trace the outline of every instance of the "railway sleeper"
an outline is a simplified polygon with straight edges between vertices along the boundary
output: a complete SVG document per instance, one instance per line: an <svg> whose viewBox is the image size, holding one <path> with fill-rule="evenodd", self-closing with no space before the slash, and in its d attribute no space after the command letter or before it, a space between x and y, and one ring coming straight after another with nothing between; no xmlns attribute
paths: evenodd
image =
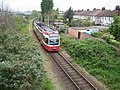
<svg viewBox="0 0 120 90"><path fill-rule="evenodd" d="M69 70L65 70L69 73L74 73L75 75L76 72L72 70L67 71Z"/></svg>
<svg viewBox="0 0 120 90"><path fill-rule="evenodd" d="M75 75L71 77L74 79L83 78L81 76Z"/></svg>
<svg viewBox="0 0 120 90"><path fill-rule="evenodd" d="M67 63L67 62L63 60L59 60L60 63Z"/></svg>
<svg viewBox="0 0 120 90"><path fill-rule="evenodd" d="M75 76L79 76L76 72L74 73L69 73L69 74L71 77Z"/></svg>
<svg viewBox="0 0 120 90"><path fill-rule="evenodd" d="M61 65L65 68L71 68L71 66L67 65Z"/></svg>
<svg viewBox="0 0 120 90"><path fill-rule="evenodd" d="M82 85L89 84L85 81L81 80L82 81L76 81L77 83Z"/></svg>
<svg viewBox="0 0 120 90"><path fill-rule="evenodd" d="M84 82L86 83L83 78L75 78L77 79L73 78L75 82L81 83Z"/></svg>
<svg viewBox="0 0 120 90"><path fill-rule="evenodd" d="M79 87L83 90L95 90L91 87L89 86L91 85L86 84L88 85L80 85Z"/></svg>
<svg viewBox="0 0 120 90"><path fill-rule="evenodd" d="M65 68L66 71L73 71L75 69L71 68Z"/></svg>
<svg viewBox="0 0 120 90"><path fill-rule="evenodd" d="M64 62L59 62L60 64L65 65L70 65L68 63Z"/></svg>

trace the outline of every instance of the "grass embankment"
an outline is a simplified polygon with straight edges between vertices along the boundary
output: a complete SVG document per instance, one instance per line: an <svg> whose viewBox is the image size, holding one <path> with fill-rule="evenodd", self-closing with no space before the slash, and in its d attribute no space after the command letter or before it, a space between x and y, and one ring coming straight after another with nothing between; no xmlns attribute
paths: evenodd
<svg viewBox="0 0 120 90"><path fill-rule="evenodd" d="M64 49L72 56L76 63L85 68L88 72L94 76L99 80L103 82L110 90L120 90L120 58L118 58L116 54L116 50L113 46L103 42L99 40L93 39L87 39L83 41L79 42L81 41L76 40L65 35L61 35L61 47Z"/></svg>
<svg viewBox="0 0 120 90"><path fill-rule="evenodd" d="M45 75L43 80L40 84L42 85L40 85L42 90L53 90L54 86L53 88L53 84L51 80L46 77L48 76ZM32 23L33 19L29 19L28 21L27 28L27 33L31 35L33 28L32 27ZM35 42L33 41L32 39L33 43ZM39 87L38 90L40 89Z"/></svg>
<svg viewBox="0 0 120 90"><path fill-rule="evenodd" d="M8 21L10 28L7 26L4 27L6 28L0 27L0 50L1 48L0 57L0 90L53 90L53 87L51 82L47 77L46 79L45 71L43 65L43 60L42 58L39 50L37 44L34 44L36 43L32 41L32 38L30 34L29 25L31 24L30 21L32 21L28 18L23 18L23 16L13 16L13 18L9 20ZM14 21L11 23L9 23L9 21Z"/></svg>

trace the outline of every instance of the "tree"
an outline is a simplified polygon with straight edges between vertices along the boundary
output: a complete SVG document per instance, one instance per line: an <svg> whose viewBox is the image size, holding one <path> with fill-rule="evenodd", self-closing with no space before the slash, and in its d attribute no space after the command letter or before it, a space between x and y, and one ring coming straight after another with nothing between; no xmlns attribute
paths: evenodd
<svg viewBox="0 0 120 90"><path fill-rule="evenodd" d="M95 8L93 8L93 11L98 10Z"/></svg>
<svg viewBox="0 0 120 90"><path fill-rule="evenodd" d="M118 4L115 8L115 10L120 10L120 6Z"/></svg>
<svg viewBox="0 0 120 90"><path fill-rule="evenodd" d="M110 33L114 36L116 40L120 41L120 17L118 16L114 16L114 21L109 28Z"/></svg>
<svg viewBox="0 0 120 90"><path fill-rule="evenodd" d="M90 11L90 9L87 9L87 11Z"/></svg>
<svg viewBox="0 0 120 90"><path fill-rule="evenodd" d="M115 8L116 12L117 15L120 16L120 6L118 4Z"/></svg>
<svg viewBox="0 0 120 90"><path fill-rule="evenodd" d="M73 9L70 7L69 10L67 10L64 14L64 18L65 24L66 22L69 26L71 21L72 21L74 13Z"/></svg>
<svg viewBox="0 0 120 90"><path fill-rule="evenodd" d="M39 20L41 19L41 12L39 11L33 10L32 13L31 17L32 16L34 19L36 16L37 20Z"/></svg>
<svg viewBox="0 0 120 90"><path fill-rule="evenodd" d="M53 10L55 9L53 9L50 16L50 22L53 22L58 20L59 15L59 11L58 10L60 9Z"/></svg>
<svg viewBox="0 0 120 90"><path fill-rule="evenodd" d="M102 11L105 10L105 7L102 7Z"/></svg>
<svg viewBox="0 0 120 90"><path fill-rule="evenodd" d="M35 10L32 11L32 16L35 17L39 16L38 15L37 11Z"/></svg>
<svg viewBox="0 0 120 90"><path fill-rule="evenodd" d="M47 13L48 19L48 26L49 24L49 16L52 10L54 5L53 0L42 0L41 5L41 11L43 19L43 22L45 17L44 17Z"/></svg>
<svg viewBox="0 0 120 90"><path fill-rule="evenodd" d="M58 8L55 10L59 12L59 8Z"/></svg>

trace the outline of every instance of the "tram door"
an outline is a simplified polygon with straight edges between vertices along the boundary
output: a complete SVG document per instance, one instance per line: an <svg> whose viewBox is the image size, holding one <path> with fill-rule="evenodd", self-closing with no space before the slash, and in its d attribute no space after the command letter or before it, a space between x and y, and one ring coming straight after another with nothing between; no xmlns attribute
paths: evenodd
<svg viewBox="0 0 120 90"><path fill-rule="evenodd" d="M78 32L78 39L80 39L81 33L82 32Z"/></svg>

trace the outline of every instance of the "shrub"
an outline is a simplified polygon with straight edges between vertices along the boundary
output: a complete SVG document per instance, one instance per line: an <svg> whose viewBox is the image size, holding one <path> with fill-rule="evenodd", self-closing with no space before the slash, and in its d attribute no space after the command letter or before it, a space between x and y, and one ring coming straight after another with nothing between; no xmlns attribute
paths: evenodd
<svg viewBox="0 0 120 90"><path fill-rule="evenodd" d="M79 26L79 22L76 20L72 20L70 24L72 27L76 27Z"/></svg>
<svg viewBox="0 0 120 90"><path fill-rule="evenodd" d="M102 36L102 32L96 32L92 33L92 36L99 38Z"/></svg>
<svg viewBox="0 0 120 90"><path fill-rule="evenodd" d="M65 33L65 28L64 30L63 28L59 30L59 33Z"/></svg>
<svg viewBox="0 0 120 90"><path fill-rule="evenodd" d="M111 39L110 38L109 43L115 45L115 46L119 46L120 44L120 42L119 42L115 40Z"/></svg>
<svg viewBox="0 0 120 90"><path fill-rule="evenodd" d="M72 27L86 26L87 27L92 25L92 23L88 20L72 20L70 24Z"/></svg>
<svg viewBox="0 0 120 90"><path fill-rule="evenodd" d="M61 45L75 60L75 62L82 66L91 74L95 76L100 80L106 84L110 90L117 89L115 90L120 90L120 84L119 86L120 78L120 77L117 76L120 76L119 67L120 69L120 59L118 56L117 58L116 49L111 45L96 39L86 39L83 41L79 41L71 38L64 35L61 35Z"/></svg>
<svg viewBox="0 0 120 90"><path fill-rule="evenodd" d="M42 61L43 63L41 56L38 51L36 45L31 45L30 47L29 43L30 37L25 37L19 34L18 34L11 36L2 33L1 35L0 33L0 37L3 37L2 39L0 38L0 44L1 48L0 57L0 89L3 90L12 90L25 89L25 88L30 90L34 88L34 86L41 82L43 78L44 72L43 66Z"/></svg>

